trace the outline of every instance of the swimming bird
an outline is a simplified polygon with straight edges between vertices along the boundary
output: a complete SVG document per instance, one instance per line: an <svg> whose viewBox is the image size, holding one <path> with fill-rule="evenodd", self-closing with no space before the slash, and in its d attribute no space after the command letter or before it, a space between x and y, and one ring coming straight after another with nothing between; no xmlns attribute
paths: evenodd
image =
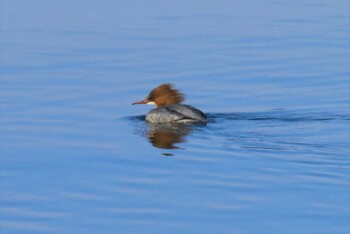
<svg viewBox="0 0 350 234"><path fill-rule="evenodd" d="M181 104L184 99L184 94L174 88L172 84L167 83L160 85L152 90L145 99L137 102L132 103L132 105L139 104L143 104L156 105L156 108L150 110L146 116L146 120L152 123L167 123L171 122L176 123L201 123L203 124L207 122L207 118L205 114L201 111L190 105Z"/></svg>

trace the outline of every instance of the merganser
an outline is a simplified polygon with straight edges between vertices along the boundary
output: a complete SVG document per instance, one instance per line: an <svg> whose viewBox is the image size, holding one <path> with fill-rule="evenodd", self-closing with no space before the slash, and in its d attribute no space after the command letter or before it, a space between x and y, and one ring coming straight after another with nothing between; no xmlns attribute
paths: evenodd
<svg viewBox="0 0 350 234"><path fill-rule="evenodd" d="M137 102L132 103L132 105L139 104L143 104L156 105L156 108L152 109L146 116L146 120L152 123L164 123L168 122L181 123L206 123L207 119L206 115L201 111L190 105L180 104L184 99L184 94L173 88L173 84L162 84L151 91L145 99Z"/></svg>

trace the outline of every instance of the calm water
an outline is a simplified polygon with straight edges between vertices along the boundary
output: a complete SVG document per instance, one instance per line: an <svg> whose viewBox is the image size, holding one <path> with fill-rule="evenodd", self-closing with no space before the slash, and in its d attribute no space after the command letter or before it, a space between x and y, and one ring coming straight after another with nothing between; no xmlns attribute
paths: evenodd
<svg viewBox="0 0 350 234"><path fill-rule="evenodd" d="M350 233L350 24L349 1L219 1L91 1L0 1L1 75L1 105L0 128L1 164L0 233L264 233ZM194 105L208 114L210 122L205 126L156 126L145 123L144 116L151 106L131 106L132 102L144 98L153 87L166 82L172 82L187 95L186 103Z"/></svg>

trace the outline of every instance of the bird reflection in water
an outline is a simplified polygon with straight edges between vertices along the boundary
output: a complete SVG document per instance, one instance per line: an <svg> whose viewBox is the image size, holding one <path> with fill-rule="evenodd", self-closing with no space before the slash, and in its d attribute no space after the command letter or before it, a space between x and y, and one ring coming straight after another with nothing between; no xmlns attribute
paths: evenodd
<svg viewBox="0 0 350 234"><path fill-rule="evenodd" d="M191 126L191 125L186 124L164 123L153 123L147 122L148 129L147 136L152 145L158 148L169 149L180 149L174 144L180 143L185 141L184 137L189 134L193 130ZM167 155L165 156L169 156L171 155Z"/></svg>

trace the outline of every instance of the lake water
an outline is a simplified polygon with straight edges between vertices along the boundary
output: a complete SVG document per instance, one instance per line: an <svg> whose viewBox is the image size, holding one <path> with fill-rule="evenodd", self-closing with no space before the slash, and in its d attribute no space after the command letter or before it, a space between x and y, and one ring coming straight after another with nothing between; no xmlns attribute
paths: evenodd
<svg viewBox="0 0 350 234"><path fill-rule="evenodd" d="M5 1L0 3L1 55L1 107L0 128L1 164L0 233L279 233L350 233L350 5L349 1L148 1ZM173 126L161 128L147 124L143 116L152 108L148 105L132 106L132 102L142 99L157 85L170 82L187 94L187 102L208 114L209 122L206 126Z"/></svg>

